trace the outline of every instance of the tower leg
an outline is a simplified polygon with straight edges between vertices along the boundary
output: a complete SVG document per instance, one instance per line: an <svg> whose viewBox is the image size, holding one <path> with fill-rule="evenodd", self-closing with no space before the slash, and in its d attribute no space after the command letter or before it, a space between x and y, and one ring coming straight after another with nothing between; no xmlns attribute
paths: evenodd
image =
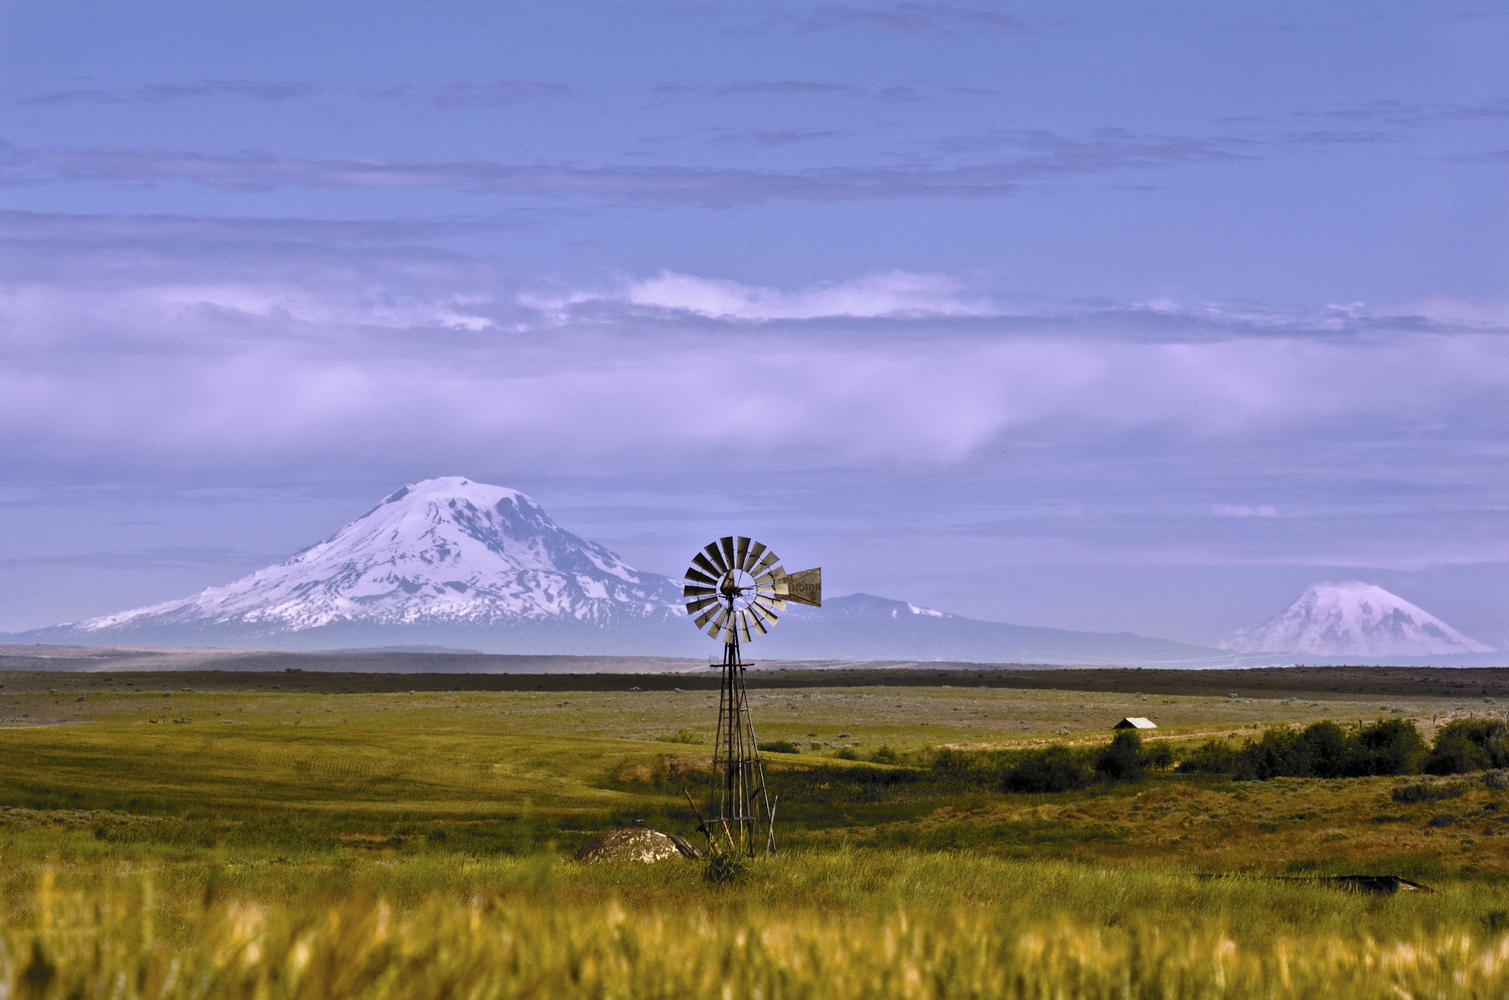
<svg viewBox="0 0 1509 1000"><path fill-rule="evenodd" d="M757 740L749 711L747 690L736 636L734 641L726 642L722 670L718 724L714 750L714 807L712 812L735 852L753 857L762 844L767 854L774 853L774 817L759 755Z"/></svg>

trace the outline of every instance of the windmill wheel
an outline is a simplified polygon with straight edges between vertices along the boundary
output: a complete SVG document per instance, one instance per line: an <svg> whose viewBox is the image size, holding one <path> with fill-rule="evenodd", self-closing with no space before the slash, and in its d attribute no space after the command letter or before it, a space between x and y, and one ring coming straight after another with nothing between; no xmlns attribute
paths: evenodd
<svg viewBox="0 0 1509 1000"><path fill-rule="evenodd" d="M708 545L693 557L683 590L687 609L698 628L729 643L750 641L754 635L764 635L779 619L788 602L821 606L820 568L789 575L779 564L779 558L764 544L742 536L728 536Z"/></svg>

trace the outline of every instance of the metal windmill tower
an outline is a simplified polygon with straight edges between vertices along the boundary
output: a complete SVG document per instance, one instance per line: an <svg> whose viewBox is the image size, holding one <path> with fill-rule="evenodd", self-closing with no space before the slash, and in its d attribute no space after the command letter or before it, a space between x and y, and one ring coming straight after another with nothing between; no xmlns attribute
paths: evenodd
<svg viewBox="0 0 1509 1000"><path fill-rule="evenodd" d="M694 556L683 587L687 610L699 628L724 642L719 711L713 759L713 812L705 824L710 838L722 832L731 851L752 857L763 825L766 854L774 852L774 807L766 787L748 702L740 646L773 627L788 602L821 607L821 569L812 569L788 574L779 564L779 558L762 543L740 536L728 536L710 544Z"/></svg>

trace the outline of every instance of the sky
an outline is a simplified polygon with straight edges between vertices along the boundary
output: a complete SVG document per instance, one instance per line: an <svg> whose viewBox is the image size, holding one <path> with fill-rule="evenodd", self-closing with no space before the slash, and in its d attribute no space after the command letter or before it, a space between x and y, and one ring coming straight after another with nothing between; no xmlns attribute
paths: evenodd
<svg viewBox="0 0 1509 1000"><path fill-rule="evenodd" d="M829 594L865 591L982 619L1214 643L1281 610L1314 581L1359 579L1386 587L1485 643L1509 642L1509 2L912 3L100 2L9 0L0 7L0 631L24 630L175 598L233 579L324 538L404 483L450 474L525 490L560 523L643 568L675 576L713 536L742 532L768 542L791 568L822 565Z"/></svg>

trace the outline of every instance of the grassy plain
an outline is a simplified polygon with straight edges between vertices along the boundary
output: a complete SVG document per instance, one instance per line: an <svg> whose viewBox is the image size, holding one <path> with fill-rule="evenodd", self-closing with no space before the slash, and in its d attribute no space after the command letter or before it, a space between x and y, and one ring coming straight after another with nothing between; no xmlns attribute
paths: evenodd
<svg viewBox="0 0 1509 1000"><path fill-rule="evenodd" d="M6 674L0 700L0 988L16 996L1115 996L1504 995L1509 983L1509 817L1498 819L1507 796L1470 779L1439 783L1450 798L1405 805L1390 793L1421 778L1245 781L1157 774L1144 782L1041 797L899 785L879 793L846 784L845 775L882 745L918 761L940 747L1006 748L1055 742L1105 743L1109 724L1125 715L1150 715L1176 744L1283 724L1407 715L1425 730L1458 715L1497 710L1476 697L1363 697L1273 690L1264 697L958 686L762 688L751 693L761 739L793 742L802 752L767 756L783 800L782 857L757 863L746 885L706 886L694 861L649 866L581 864L569 854L597 830L633 818L695 837L680 782L706 758L716 704L708 691L440 691L402 688L403 679L329 678L221 679L171 687L157 675L43 677ZM1431 884L1438 893L1363 898L1307 882L1252 877L1391 872Z"/></svg>

